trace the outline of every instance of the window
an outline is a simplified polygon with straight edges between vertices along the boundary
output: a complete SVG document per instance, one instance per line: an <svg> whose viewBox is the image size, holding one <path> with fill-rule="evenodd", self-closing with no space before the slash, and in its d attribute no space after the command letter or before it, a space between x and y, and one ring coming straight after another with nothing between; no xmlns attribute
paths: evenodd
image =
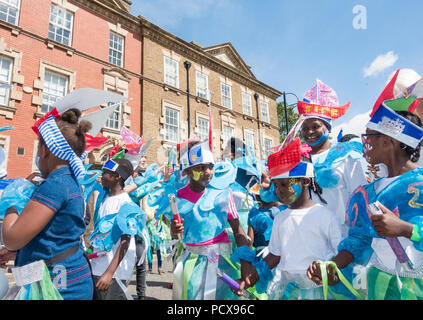
<svg viewBox="0 0 423 320"><path fill-rule="evenodd" d="M199 117L198 120L198 137L201 141L208 140L209 138L209 120L204 118Z"/></svg>
<svg viewBox="0 0 423 320"><path fill-rule="evenodd" d="M115 110L113 112L109 117L106 122L106 124L105 126L110 129L119 130L121 129L122 109L122 103L119 103ZM108 106L110 106L114 104L115 103L108 103Z"/></svg>
<svg viewBox="0 0 423 320"><path fill-rule="evenodd" d="M172 59L166 56L164 58L164 81L165 83L174 87L179 88L179 65L178 61Z"/></svg>
<svg viewBox="0 0 423 320"><path fill-rule="evenodd" d="M124 47L124 37L123 37L112 32L110 32L109 47L109 63L116 65L116 66L123 67Z"/></svg>
<svg viewBox="0 0 423 320"><path fill-rule="evenodd" d="M272 139L264 138L264 146L266 155L270 154L269 153L269 151L268 151L272 146L273 144Z"/></svg>
<svg viewBox="0 0 423 320"><path fill-rule="evenodd" d="M0 19L9 23L17 25L18 19L19 14L20 0L0 0Z"/></svg>
<svg viewBox="0 0 423 320"><path fill-rule="evenodd" d="M254 134L251 132L245 131L244 135L245 139L245 144L250 147L254 149Z"/></svg>
<svg viewBox="0 0 423 320"><path fill-rule="evenodd" d="M69 46L71 45L71 41L73 24L73 13L70 12L64 9L52 4L50 14L50 22L49 27L48 38Z"/></svg>
<svg viewBox="0 0 423 320"><path fill-rule="evenodd" d="M230 138L234 136L234 128L229 126L225 126L224 124L223 129L223 144L225 148L227 144L230 139Z"/></svg>
<svg viewBox="0 0 423 320"><path fill-rule="evenodd" d="M68 78L64 76L47 71L45 71L44 80L44 86L42 95L43 101L41 109L41 113L47 113L53 109L52 105L58 100L66 95L68 90Z"/></svg>
<svg viewBox="0 0 423 320"><path fill-rule="evenodd" d="M251 95L246 92L242 92L242 99L243 113L247 115L252 116L252 100Z"/></svg>
<svg viewBox="0 0 423 320"><path fill-rule="evenodd" d="M262 121L267 122L269 123L270 121L268 105L268 102L262 101L260 101L261 119Z"/></svg>
<svg viewBox="0 0 423 320"><path fill-rule="evenodd" d="M0 105L2 105L6 106L9 104L10 88L3 88L2 89L1 84L10 85L11 83L12 68L13 64L12 60L4 57L0 57Z"/></svg>
<svg viewBox="0 0 423 320"><path fill-rule="evenodd" d="M196 91L197 89L196 95L199 97L203 98L208 99L208 76L205 74L201 72L197 71L196 74Z"/></svg>
<svg viewBox="0 0 423 320"><path fill-rule="evenodd" d="M176 143L180 142L179 141L179 111L176 110L171 108L165 107L165 140Z"/></svg>
<svg viewBox="0 0 423 320"><path fill-rule="evenodd" d="M222 102L222 106L229 108L232 108L232 101L231 86L228 85L224 83L221 83L221 92Z"/></svg>

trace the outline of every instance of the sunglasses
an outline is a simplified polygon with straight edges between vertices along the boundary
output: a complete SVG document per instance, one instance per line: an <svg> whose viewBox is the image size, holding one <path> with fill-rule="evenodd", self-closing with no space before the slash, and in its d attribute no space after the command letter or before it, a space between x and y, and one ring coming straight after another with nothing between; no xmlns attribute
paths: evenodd
<svg viewBox="0 0 423 320"><path fill-rule="evenodd" d="M363 145L368 141L368 137L375 136L382 136L385 134L379 133L367 133L365 134L361 134L361 138L363 143Z"/></svg>

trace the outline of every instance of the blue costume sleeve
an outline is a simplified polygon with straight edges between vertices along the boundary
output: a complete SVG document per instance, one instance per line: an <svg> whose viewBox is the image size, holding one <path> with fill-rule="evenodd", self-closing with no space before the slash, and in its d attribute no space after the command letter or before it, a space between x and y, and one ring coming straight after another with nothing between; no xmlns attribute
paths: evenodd
<svg viewBox="0 0 423 320"><path fill-rule="evenodd" d="M260 211L256 209L256 212L252 214L249 218L249 222L253 229L256 231L263 233L266 241L270 240L270 237L273 224L273 219L263 212ZM253 209L250 212L251 215L251 212Z"/></svg>
<svg viewBox="0 0 423 320"><path fill-rule="evenodd" d="M371 242L372 244L373 237L364 235L364 234L354 231L354 227L350 228L348 237L342 240L338 246L338 252L345 250L351 253L354 257L354 262L361 264L365 262L373 251L371 247Z"/></svg>
<svg viewBox="0 0 423 320"><path fill-rule="evenodd" d="M34 184L29 181L25 179L17 179L10 184L3 190L0 201L0 217L4 216L7 209L13 206L17 209L18 213L21 213L33 194L33 193L36 188Z"/></svg>
<svg viewBox="0 0 423 320"><path fill-rule="evenodd" d="M272 182L270 188L266 189L262 188L260 190L260 199L265 202L268 203L275 202L279 201L279 199L275 192L274 185Z"/></svg>
<svg viewBox="0 0 423 320"><path fill-rule="evenodd" d="M272 280L274 275L273 274L271 270L267 264L264 260L260 259L259 261L253 262L253 265L256 269L259 277L259 281L255 283L255 287L258 293L262 293L266 292L268 286L270 281Z"/></svg>

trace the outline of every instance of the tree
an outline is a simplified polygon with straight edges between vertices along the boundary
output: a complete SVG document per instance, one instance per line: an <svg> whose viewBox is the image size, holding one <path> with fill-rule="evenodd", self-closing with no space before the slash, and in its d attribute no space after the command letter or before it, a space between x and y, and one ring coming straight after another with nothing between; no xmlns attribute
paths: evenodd
<svg viewBox="0 0 423 320"><path fill-rule="evenodd" d="M278 102L277 105L277 110L278 118L279 130L280 140L282 143L287 134L286 125L285 114L285 110L284 103L282 102ZM299 114L295 111L296 105L289 105L287 106L288 126L288 131L289 131L299 118Z"/></svg>

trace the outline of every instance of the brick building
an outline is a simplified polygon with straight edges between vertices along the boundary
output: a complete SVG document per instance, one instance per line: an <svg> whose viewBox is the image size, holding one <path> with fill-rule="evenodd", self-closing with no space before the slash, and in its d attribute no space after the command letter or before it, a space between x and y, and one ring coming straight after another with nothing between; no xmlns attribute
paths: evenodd
<svg viewBox="0 0 423 320"><path fill-rule="evenodd" d="M152 138L153 142L147 153L149 157L161 162L166 160L167 149L176 142L196 137L202 140L207 139L209 122L208 109L208 91L211 94L213 138L213 151L216 157L220 158L227 141L233 135L255 148L255 155L265 156L265 149L279 143L278 119L277 115L276 100L282 93L259 81L231 44L226 43L204 48L196 42L187 42L141 18L143 40L142 105L142 132L147 139ZM189 121L187 94L189 86ZM190 129L188 134L188 120Z"/></svg>
<svg viewBox="0 0 423 320"><path fill-rule="evenodd" d="M190 123L191 135L204 136L208 118L206 89L211 91L215 156L220 157L223 144L232 134L256 147L273 145L279 143L276 109L276 99L281 93L256 79L249 68L230 43L204 48L193 42L189 43L150 23L141 16L137 17L130 14L130 0L0 0L0 83L9 83L12 89L0 89L0 126L13 126L14 130L0 132L0 142L8 156L6 167L9 178L24 177L35 169L34 162L37 150L37 138L30 128L35 121L51 108L52 104L63 96L78 88L88 87L117 92L131 99L128 103L121 105L108 121L101 134L113 138L99 149L92 152L88 159L90 163L101 164L116 141L122 125L152 141L148 151L149 161L165 161L166 149L180 140L187 139L187 74L183 62L190 61L189 78ZM259 120L257 124L256 102L253 96L258 93Z"/></svg>

